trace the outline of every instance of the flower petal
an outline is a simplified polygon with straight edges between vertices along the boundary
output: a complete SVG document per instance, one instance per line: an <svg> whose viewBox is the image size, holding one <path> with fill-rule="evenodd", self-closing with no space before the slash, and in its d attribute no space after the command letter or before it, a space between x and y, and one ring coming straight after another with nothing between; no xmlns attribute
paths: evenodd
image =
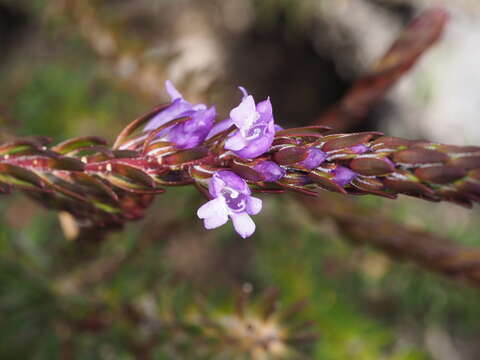
<svg viewBox="0 0 480 360"><path fill-rule="evenodd" d="M273 119L273 111L271 102L269 96L267 99L261 102L256 105L256 109L266 121L274 120Z"/></svg>
<svg viewBox="0 0 480 360"><path fill-rule="evenodd" d="M247 97L249 95L247 90L244 87L240 86L238 87L241 92L242 92L243 96L243 98Z"/></svg>
<svg viewBox="0 0 480 360"><path fill-rule="evenodd" d="M216 228L224 224L228 221L228 211L224 199L220 198L216 198L207 202L198 209L197 214L198 218L204 219L204 225L206 229L211 229Z"/></svg>
<svg viewBox="0 0 480 360"><path fill-rule="evenodd" d="M165 83L165 87L167 91L167 92L170 96L172 101L179 99L183 99L183 97L179 91L175 88L173 84L170 80L166 80Z"/></svg>
<svg viewBox="0 0 480 360"><path fill-rule="evenodd" d="M228 129L229 127L233 125L233 121L229 118L216 123L215 123L208 135L206 139L208 139L207 140L223 131Z"/></svg>
<svg viewBox="0 0 480 360"><path fill-rule="evenodd" d="M195 104L193 105L192 106L192 110L198 111L202 110L206 110L207 109L207 105L203 104Z"/></svg>
<svg viewBox="0 0 480 360"><path fill-rule="evenodd" d="M299 164L307 169L313 169L317 167L324 162L327 157L326 153L321 150L314 147L312 147L307 150L308 154L306 158L302 161Z"/></svg>
<svg viewBox="0 0 480 360"><path fill-rule="evenodd" d="M206 110L197 111L192 114L192 119L186 122L177 125L170 129L167 137L169 141L176 144L179 149L189 149L198 146L205 138L212 128L216 114L215 107L212 107Z"/></svg>
<svg viewBox="0 0 480 360"><path fill-rule="evenodd" d="M251 192L247 184L244 179L243 179L232 171L225 170L221 170L216 172L212 179L211 183L215 184L216 191L221 191L221 188L218 187L217 183L221 184L222 188L226 186L239 192L243 194L250 195Z"/></svg>
<svg viewBox="0 0 480 360"><path fill-rule="evenodd" d="M231 110L230 116L236 126L240 129L246 129L250 128L258 116L256 109L255 101L251 95L245 97L237 107Z"/></svg>
<svg viewBox="0 0 480 360"><path fill-rule="evenodd" d="M235 154L243 159L252 159L257 157L263 154L269 150L273 141L274 137L274 133L267 133L262 136L248 142L245 147L238 150L234 150Z"/></svg>
<svg viewBox="0 0 480 360"><path fill-rule="evenodd" d="M255 215L257 214L261 211L262 207L262 200L258 198L254 197L249 197L249 199L247 203L247 213L250 215Z"/></svg>
<svg viewBox="0 0 480 360"><path fill-rule="evenodd" d="M228 150L237 151L243 149L248 144L247 140L243 137L239 130L234 135L228 138L225 142L225 148Z"/></svg>
<svg viewBox="0 0 480 360"><path fill-rule="evenodd" d="M197 211L197 216L202 219L203 219L214 216L218 213L225 209L224 201L220 198L216 198L214 199L209 201L201 206Z"/></svg>
<svg viewBox="0 0 480 360"><path fill-rule="evenodd" d="M230 214L234 227L236 231L242 238L246 238L250 236L254 233L256 227L255 224L251 218L246 212L241 212L243 213L234 213Z"/></svg>
<svg viewBox="0 0 480 360"><path fill-rule="evenodd" d="M275 124L274 126L275 132L283 130L284 128L279 125Z"/></svg>
<svg viewBox="0 0 480 360"><path fill-rule="evenodd" d="M343 187L350 183L358 174L350 169L346 167L342 166L338 166L333 172L334 176L333 180L338 184Z"/></svg>
<svg viewBox="0 0 480 360"><path fill-rule="evenodd" d="M274 182L277 181L283 177L286 173L284 169L279 166L279 165L272 161L261 161L254 166L254 170L258 172L264 177L264 181L270 182Z"/></svg>
<svg viewBox="0 0 480 360"><path fill-rule="evenodd" d="M225 213L220 213L214 216L204 219L204 227L209 230L217 228L223 225L228 221L228 217L227 212L223 212Z"/></svg>
<svg viewBox="0 0 480 360"><path fill-rule="evenodd" d="M154 130L168 122L186 115L191 113L191 105L187 102L181 99L178 99L174 101L173 100L172 104L152 118L143 129L145 131L149 131Z"/></svg>

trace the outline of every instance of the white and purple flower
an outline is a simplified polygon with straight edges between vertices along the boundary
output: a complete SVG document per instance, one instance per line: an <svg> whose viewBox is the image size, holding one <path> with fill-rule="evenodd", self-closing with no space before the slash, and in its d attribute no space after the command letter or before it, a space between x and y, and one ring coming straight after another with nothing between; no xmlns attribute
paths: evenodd
<svg viewBox="0 0 480 360"><path fill-rule="evenodd" d="M151 131L173 120L185 117L191 117L189 121L174 125L162 131L158 134L157 138L174 143L180 149L187 149L195 147L204 141L213 126L216 115L215 107L207 108L206 104L197 104L193 105L186 101L168 79L165 84L167 91L171 98L171 104L165 109L152 118L145 127L143 131Z"/></svg>
<svg viewBox="0 0 480 360"><path fill-rule="evenodd" d="M244 238L251 236L255 230L255 224L249 215L257 215L262 210L262 203L261 199L251 196L251 191L246 182L232 171L222 170L214 173L209 184L209 192L212 197L212 199L200 207L197 212L198 217L204 220L204 225L206 229L213 229L224 225L230 216L237 233Z"/></svg>
<svg viewBox="0 0 480 360"><path fill-rule="evenodd" d="M248 94L244 87L239 87L244 96L240 104L230 112L230 120L238 129L225 141L225 148L231 151L241 158L246 159L253 159L263 154L269 150L272 144L275 133L275 128L272 107L269 97L256 105L252 96Z"/></svg>

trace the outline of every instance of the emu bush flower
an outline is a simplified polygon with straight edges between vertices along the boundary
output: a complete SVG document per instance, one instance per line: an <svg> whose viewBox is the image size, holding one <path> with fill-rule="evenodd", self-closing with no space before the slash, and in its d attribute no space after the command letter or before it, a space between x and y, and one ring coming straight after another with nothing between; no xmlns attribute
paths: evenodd
<svg viewBox="0 0 480 360"><path fill-rule="evenodd" d="M352 181L358 174L355 172L346 167L342 166L338 166L337 168L333 170L334 177L333 180L338 184L343 187L344 187Z"/></svg>
<svg viewBox="0 0 480 360"><path fill-rule="evenodd" d="M321 150L314 147L308 149L307 153L307 157L302 161L299 164L305 168L309 170L313 169L317 167L324 162L327 157L327 155Z"/></svg>
<svg viewBox="0 0 480 360"><path fill-rule="evenodd" d="M277 181L283 177L286 173L286 171L273 161L261 161L253 167L253 169L260 173L264 178L264 181L270 182L274 182Z"/></svg>
<svg viewBox="0 0 480 360"><path fill-rule="evenodd" d="M241 158L246 159L250 159L255 158L263 154L270 149L275 135L275 128L271 102L269 98L255 105L253 97L242 87L239 87L244 96L240 104L230 112L230 118L233 124L239 129L225 141L225 148L232 151Z"/></svg>
<svg viewBox="0 0 480 360"><path fill-rule="evenodd" d="M175 125L164 130L158 134L158 138L174 143L180 149L187 149L195 147L203 142L212 128L216 114L215 106L209 108L204 104L199 104L193 105L186 101L168 79L165 84L166 89L171 98L171 104L165 109L158 114L145 126L144 131L151 131L173 120L185 117L191 117L191 120Z"/></svg>
<svg viewBox="0 0 480 360"><path fill-rule="evenodd" d="M215 172L209 183L209 192L213 199L209 201L200 207L197 212L198 217L204 220L204 225L206 229L214 229L226 223L230 217L237 233L244 238L251 236L255 230L255 224L249 215L257 215L262 210L262 201L258 198L251 196L251 191L246 182L233 172L224 170Z"/></svg>

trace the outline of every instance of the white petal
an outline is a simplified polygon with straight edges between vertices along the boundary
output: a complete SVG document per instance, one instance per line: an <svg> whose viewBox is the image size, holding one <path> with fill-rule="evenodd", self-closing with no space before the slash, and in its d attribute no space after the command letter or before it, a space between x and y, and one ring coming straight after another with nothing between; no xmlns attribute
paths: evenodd
<svg viewBox="0 0 480 360"><path fill-rule="evenodd" d="M206 229L212 229L220 226L224 224L228 221L228 211L225 202L223 198L217 198L207 202L198 209L197 214L198 218L204 219L204 224Z"/></svg>
<svg viewBox="0 0 480 360"><path fill-rule="evenodd" d="M251 218L246 212L241 212L243 213L233 213L229 215L232 219L233 224L236 231L242 238L246 238L250 236L254 233L255 229L255 224Z"/></svg>
<svg viewBox="0 0 480 360"><path fill-rule="evenodd" d="M196 105L192 105L192 109L196 111L202 111L207 109L207 106L204 104L194 104Z"/></svg>
<svg viewBox="0 0 480 360"><path fill-rule="evenodd" d="M214 199L209 201L201 206L197 211L197 216L202 219L213 216L218 212L223 210L226 209L223 198L216 198Z"/></svg>
<svg viewBox="0 0 480 360"><path fill-rule="evenodd" d="M243 149L247 144L246 140L245 139L240 132L241 131L237 131L234 135L228 138L225 142L225 148L229 150L237 151Z"/></svg>
<svg viewBox="0 0 480 360"><path fill-rule="evenodd" d="M219 213L211 217L205 218L204 221L204 225L206 229L213 229L221 226L225 224L228 220L227 210L223 213Z"/></svg>
<svg viewBox="0 0 480 360"><path fill-rule="evenodd" d="M253 123L256 119L258 115L256 109L255 102L251 94L243 99L239 105L230 112L230 116L236 126L240 129L246 129L250 128Z"/></svg>
<svg viewBox="0 0 480 360"><path fill-rule="evenodd" d="M261 211L262 207L262 200L258 198L254 197L250 197L247 206L247 211L249 215L255 215L259 213Z"/></svg>

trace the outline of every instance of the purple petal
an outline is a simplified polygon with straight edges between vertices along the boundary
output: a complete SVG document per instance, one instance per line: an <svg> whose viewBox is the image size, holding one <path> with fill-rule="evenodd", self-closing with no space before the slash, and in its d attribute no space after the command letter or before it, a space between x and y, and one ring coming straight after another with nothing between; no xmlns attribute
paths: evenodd
<svg viewBox="0 0 480 360"><path fill-rule="evenodd" d="M255 229L255 224L251 218L246 212L241 212L243 213L239 213L231 214L230 216L232 220L234 227L236 231L242 238L246 238L250 236L254 233Z"/></svg>
<svg viewBox="0 0 480 360"><path fill-rule="evenodd" d="M306 158L301 162L299 164L309 170L313 169L317 167L322 163L324 162L327 156L324 152L319 149L313 147L308 149L308 154Z"/></svg>
<svg viewBox="0 0 480 360"><path fill-rule="evenodd" d="M240 177L232 171L228 171L224 170L226 171L219 171L215 174L219 177L225 182L226 186L227 186L240 192L249 195L251 192L246 182Z"/></svg>
<svg viewBox="0 0 480 360"><path fill-rule="evenodd" d="M267 99L257 104L256 109L258 113L260 113L261 117L260 121L267 123L268 122L273 121L273 111L271 102L269 96Z"/></svg>
<svg viewBox="0 0 480 360"><path fill-rule="evenodd" d="M221 191L226 185L225 181L217 174L220 172L216 172L212 177L209 182L209 192L212 197L216 198L221 196Z"/></svg>
<svg viewBox="0 0 480 360"><path fill-rule="evenodd" d="M216 172L211 179L209 183L209 192L213 197L217 197L221 196L222 190L226 187L233 189L243 194L250 195L251 191L248 186L246 182L240 177L234 173L230 171L225 170L221 170Z"/></svg>
<svg viewBox="0 0 480 360"><path fill-rule="evenodd" d="M204 141L207 135L210 131L213 125L216 114L216 108L212 107L202 111L197 111L192 114L192 119L183 123L176 125L168 130L167 140L177 145L178 148L183 149L187 149L195 147Z"/></svg>
<svg viewBox="0 0 480 360"><path fill-rule="evenodd" d="M362 154L369 151L371 149L367 146L362 144L358 144L360 145L357 145L350 147L350 151L351 149L354 153L361 154Z"/></svg>
<svg viewBox="0 0 480 360"><path fill-rule="evenodd" d="M165 83L165 87L167 91L167 92L170 96L172 101L179 99L183 99L183 97L179 91L174 87L173 83L169 80L168 79Z"/></svg>
<svg viewBox="0 0 480 360"><path fill-rule="evenodd" d="M154 130L168 122L182 117L188 115L191 111L191 105L187 102L181 99L177 99L169 106L165 109L159 113L147 123L143 130L148 131Z"/></svg>
<svg viewBox="0 0 480 360"><path fill-rule="evenodd" d="M256 138L257 139L250 140L246 146L240 150L236 151L235 150L235 154L243 159L252 159L262 155L269 150L273 142L274 138L274 131L275 133L273 122L271 122L263 135Z"/></svg>
<svg viewBox="0 0 480 360"><path fill-rule="evenodd" d="M333 180L338 184L343 187L350 183L357 175L357 173L346 167L342 166L338 166L333 172L334 176Z"/></svg>
<svg viewBox="0 0 480 360"><path fill-rule="evenodd" d="M247 91L244 87L240 86L237 88L239 88L243 95L243 98L248 97L246 96L250 96L249 95Z"/></svg>
<svg viewBox="0 0 480 360"><path fill-rule="evenodd" d="M255 215L259 213L261 211L262 207L262 200L258 198L254 197L249 197L247 204L247 213L250 215Z"/></svg>
<svg viewBox="0 0 480 360"><path fill-rule="evenodd" d="M234 152L236 155L245 160L249 159L253 159L264 154L269 149L272 142L269 137L262 137L258 139L250 142L249 144L242 149Z"/></svg>
<svg viewBox="0 0 480 360"><path fill-rule="evenodd" d="M233 125L233 121L229 118L216 123L215 123L208 135L206 139L208 139L207 140L221 132L226 130Z"/></svg>
<svg viewBox="0 0 480 360"><path fill-rule="evenodd" d="M167 80L165 84L166 89L171 98L171 104L165 109L159 113L147 123L148 124L144 127L144 131L149 131L154 130L159 127L173 120L186 116L192 115L196 111L206 110L207 108L205 104L199 104L193 105L183 99L182 95L178 91L174 86L171 81ZM167 129L158 135L161 136L168 132Z"/></svg>
<svg viewBox="0 0 480 360"><path fill-rule="evenodd" d="M285 174L286 173L284 169L274 162L270 161L262 161L254 166L253 168L262 175L267 182L273 182L277 181L282 178Z"/></svg>

